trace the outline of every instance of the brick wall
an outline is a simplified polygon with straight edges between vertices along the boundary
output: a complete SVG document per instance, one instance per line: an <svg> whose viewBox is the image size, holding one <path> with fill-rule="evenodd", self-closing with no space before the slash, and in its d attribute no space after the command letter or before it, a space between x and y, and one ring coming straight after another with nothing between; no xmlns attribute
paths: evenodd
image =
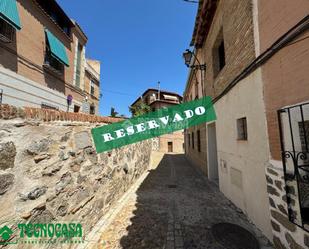
<svg viewBox="0 0 309 249"><path fill-rule="evenodd" d="M248 65L255 59L255 54L253 30L252 9L251 1L243 0L231 0L227 1L220 1L213 20L207 37L202 48L196 50L197 57L202 64L206 63L206 71L203 75L204 89L204 93L200 84L201 80L201 76L200 72L193 73L189 80L184 95L188 101L191 95L193 100L197 94L195 90L195 84L198 83L199 98L202 94L214 97L219 95L234 78ZM195 141L196 139L196 130L201 129L201 137L202 150L198 153L196 144L194 149L186 143L186 154L192 162L201 167L203 171L207 174L207 152L206 125L198 127L194 127L187 130L191 133L195 131ZM225 50L225 59L226 63L222 70L215 76L216 72L216 68L214 47L218 45L218 37L222 31Z"/></svg>
<svg viewBox="0 0 309 249"><path fill-rule="evenodd" d="M309 40L303 38L308 37L308 31L297 38L289 45L285 47L272 57L267 63L262 66L262 70L264 87L264 92L268 129L271 155L273 159L281 160L279 130L278 124L277 111L283 107L303 102L309 101L309 76L308 72L309 64ZM267 48L286 32L300 21L308 12L309 6L309 2L305 0L290 1L286 0L282 0L280 11L273 11L278 9L276 1L263 0L259 2L259 27L261 50L263 51Z"/></svg>
<svg viewBox="0 0 309 249"><path fill-rule="evenodd" d="M73 81L74 69L75 44L77 41L77 34L73 27L71 37L69 37L63 33L59 27L51 20L49 16L39 8L35 2L31 0L27 1L18 0L17 5L20 17L22 28L21 30L16 32L15 40L10 44L1 44L0 49L0 66L11 70L31 80L67 95L68 94L72 94L75 99L81 101L83 100L82 92L72 86ZM44 29L46 28L51 31L65 46L69 61L70 67L65 67L63 75L59 75L43 67L44 61L46 42ZM86 41L80 39L80 42L85 43Z"/></svg>
<svg viewBox="0 0 309 249"><path fill-rule="evenodd" d="M20 108L5 104L0 105L0 119L10 119L19 118L30 119L34 119L42 121L76 121L96 123L113 123L118 122L123 120L122 118L118 118L106 117L92 115L80 113L76 113L44 109L28 107Z"/></svg>
<svg viewBox="0 0 309 249"><path fill-rule="evenodd" d="M255 56L252 14L252 6L251 1L243 0L231 0L229 1L220 1L216 12L207 38L202 48L198 50L199 57L207 66L204 83L206 81L206 94L216 98L225 88L248 64L254 60ZM226 63L222 70L215 77L216 68L214 47L216 44L221 31L223 36L225 51L225 59Z"/></svg>

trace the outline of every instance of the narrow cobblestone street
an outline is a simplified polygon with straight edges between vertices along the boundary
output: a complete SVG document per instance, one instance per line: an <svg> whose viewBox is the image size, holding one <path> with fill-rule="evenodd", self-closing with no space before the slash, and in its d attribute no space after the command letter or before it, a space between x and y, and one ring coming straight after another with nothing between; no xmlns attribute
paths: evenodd
<svg viewBox="0 0 309 249"><path fill-rule="evenodd" d="M272 248L267 240L247 219L245 215L220 193L217 186L200 175L197 171L187 160L183 154L165 154L160 162L157 166L153 166L149 171L148 175L135 192L129 194L126 202L110 223L108 227L98 232L100 235L100 241L87 246L93 248L112 249L116 248L135 249L144 248L150 249L160 248L173 249L210 248L215 249L228 248L223 246L215 240L211 230L212 225L221 222L228 222L240 225L254 234L259 241L261 249Z"/></svg>

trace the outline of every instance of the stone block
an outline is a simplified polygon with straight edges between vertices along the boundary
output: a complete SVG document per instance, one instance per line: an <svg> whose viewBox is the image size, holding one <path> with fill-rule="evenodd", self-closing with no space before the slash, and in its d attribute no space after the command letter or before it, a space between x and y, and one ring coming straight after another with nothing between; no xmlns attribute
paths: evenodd
<svg viewBox="0 0 309 249"><path fill-rule="evenodd" d="M267 185L267 190L269 194L277 196L281 196L280 195L276 189L270 185Z"/></svg>
<svg viewBox="0 0 309 249"><path fill-rule="evenodd" d="M267 172L272 175L277 176L278 176L278 173L274 170L270 168L267 168Z"/></svg>
<svg viewBox="0 0 309 249"><path fill-rule="evenodd" d="M271 225L274 231L279 232L280 232L280 225L279 225L275 222L271 220Z"/></svg>
<svg viewBox="0 0 309 249"><path fill-rule="evenodd" d="M305 248L298 244L291 235L290 233L285 233L285 237L291 249L305 249Z"/></svg>
<svg viewBox="0 0 309 249"><path fill-rule="evenodd" d="M286 245L285 247L284 245L278 237L274 236L273 238L273 242L276 249L287 249Z"/></svg>
<svg viewBox="0 0 309 249"><path fill-rule="evenodd" d="M288 230L292 232L295 232L296 230L296 225L289 221L287 217L288 216L285 216L278 212L274 210L271 210L271 214L273 218L277 221Z"/></svg>
<svg viewBox="0 0 309 249"><path fill-rule="evenodd" d="M14 182L14 175L12 174L1 174L0 177L0 195L2 195L8 191L12 186Z"/></svg>
<svg viewBox="0 0 309 249"><path fill-rule="evenodd" d="M89 133L87 131L84 131L74 134L75 144L75 146L78 150L93 146L92 145L92 142Z"/></svg>
<svg viewBox="0 0 309 249"><path fill-rule="evenodd" d="M16 154L16 150L15 146L13 142L8 142L6 143L0 143L0 168L1 170L5 170L9 168L13 168Z"/></svg>

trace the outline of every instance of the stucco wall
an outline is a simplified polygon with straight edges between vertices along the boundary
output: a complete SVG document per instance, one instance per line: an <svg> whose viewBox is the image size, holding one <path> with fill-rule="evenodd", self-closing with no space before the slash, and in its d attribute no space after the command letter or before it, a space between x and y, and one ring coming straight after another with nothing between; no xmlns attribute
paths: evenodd
<svg viewBox="0 0 309 249"><path fill-rule="evenodd" d="M270 217L265 175L265 168L269 158L266 127L265 110L263 100L263 89L261 77L261 70L260 68L239 83L227 94L214 104L217 116L216 126L217 132L217 141L219 172L219 180L220 190L240 208L245 212L248 216L264 233L270 240L272 236L270 225ZM237 132L236 119L246 117L247 119L248 141L237 141Z"/></svg>

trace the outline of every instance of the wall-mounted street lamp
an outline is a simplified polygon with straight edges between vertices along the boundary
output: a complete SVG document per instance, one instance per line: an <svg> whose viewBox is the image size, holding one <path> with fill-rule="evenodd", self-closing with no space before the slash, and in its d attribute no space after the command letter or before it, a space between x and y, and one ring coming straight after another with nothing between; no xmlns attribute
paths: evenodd
<svg viewBox="0 0 309 249"><path fill-rule="evenodd" d="M201 64L197 57L196 56L191 50L187 49L186 50L183 54L183 57L185 61L185 65L188 67L199 70L201 70L205 71L206 69L206 64ZM192 59L196 60L197 64L197 65L192 64Z"/></svg>
<svg viewBox="0 0 309 249"><path fill-rule="evenodd" d="M204 84L203 79L204 81L203 75L203 71L206 71L206 64L201 64L194 52L188 49L186 49L186 50L183 54L184 62L185 60L185 65L190 68L197 70L200 70L201 74L201 81L202 93L204 96ZM197 62L197 64L194 63Z"/></svg>

